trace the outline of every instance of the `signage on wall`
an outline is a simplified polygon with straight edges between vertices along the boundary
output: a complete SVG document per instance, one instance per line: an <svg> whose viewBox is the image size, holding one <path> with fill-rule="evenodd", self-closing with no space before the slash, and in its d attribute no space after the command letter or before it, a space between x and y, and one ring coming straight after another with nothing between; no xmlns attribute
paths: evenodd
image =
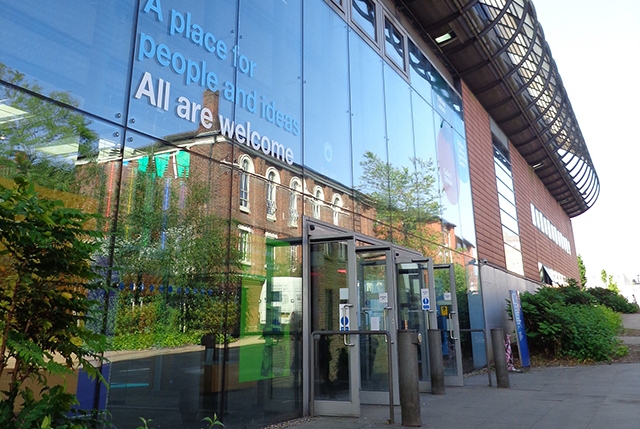
<svg viewBox="0 0 640 429"><path fill-rule="evenodd" d="M268 100L254 89L237 87L232 81L220 81L215 71L215 65L223 61L228 62L240 73L250 78L254 78L260 69L258 64L241 53L238 45L230 46L199 24L189 11L163 10L161 0L147 0L140 14L149 14L159 25L164 26L170 38L178 43L190 43L202 48L202 55L197 58L188 58L178 49L163 43L157 43L154 36L141 31L137 33L138 45L135 59L140 62L149 62L167 69L180 78L184 87L199 86L205 91L219 92L220 98L234 104L238 108L255 115L257 119L278 127L294 136L299 136L301 131L300 121L292 116L278 109L274 100ZM134 99L146 101L150 105L165 112L173 111L178 118L191 122L209 131L219 120L221 134L228 138L292 165L294 158L292 149L263 134L249 121L238 123L194 101L183 95L175 94L170 82L160 78L155 78L150 71L144 71L135 90Z"/></svg>

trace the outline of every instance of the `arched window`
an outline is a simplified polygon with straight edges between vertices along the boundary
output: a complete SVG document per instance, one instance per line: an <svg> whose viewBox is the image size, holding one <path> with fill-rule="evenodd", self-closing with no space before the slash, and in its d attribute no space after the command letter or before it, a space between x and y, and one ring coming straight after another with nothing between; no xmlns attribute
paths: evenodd
<svg viewBox="0 0 640 429"><path fill-rule="evenodd" d="M271 166L267 171L266 176L267 180L266 195L266 199L267 209L266 207L267 218L271 220L275 220L276 216L277 204L276 205L277 186L280 182L280 178L278 173L276 169Z"/></svg>
<svg viewBox="0 0 640 429"><path fill-rule="evenodd" d="M335 225L339 225L339 219L341 211L341 209L343 205L342 199L340 195L334 194L332 201L333 207L332 206L333 212L333 224Z"/></svg>
<svg viewBox="0 0 640 429"><path fill-rule="evenodd" d="M289 213L289 221L288 223L290 227L297 227L298 225L299 212L298 211L298 193L300 193L302 189L302 185L300 179L296 177L291 179L290 186Z"/></svg>
<svg viewBox="0 0 640 429"><path fill-rule="evenodd" d="M317 186L314 191L314 198L312 203L313 217L317 219L321 219L321 207L323 203L324 199L324 193L321 187Z"/></svg>
<svg viewBox="0 0 640 429"><path fill-rule="evenodd" d="M249 156L244 155L240 158L240 162L239 162L241 170L240 174L239 193L239 203L241 211L249 211L250 209L249 196L250 198L250 180L251 174L254 170L253 162Z"/></svg>

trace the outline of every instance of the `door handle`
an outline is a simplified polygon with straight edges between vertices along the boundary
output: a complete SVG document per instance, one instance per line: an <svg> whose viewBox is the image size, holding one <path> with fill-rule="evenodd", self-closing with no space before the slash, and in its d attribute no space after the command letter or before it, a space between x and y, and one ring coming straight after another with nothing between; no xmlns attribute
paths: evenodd
<svg viewBox="0 0 640 429"><path fill-rule="evenodd" d="M454 321L452 316L456 313L454 312L450 312L448 318L449 323L449 327L448 332L449 330L449 336L451 340L456 341L458 340L458 338L454 336Z"/></svg>
<svg viewBox="0 0 640 429"><path fill-rule="evenodd" d="M388 314L389 311L393 309L393 307L387 306L383 308L384 319L386 332L387 331L389 331ZM388 343L388 340L386 335L385 334L384 339L385 343Z"/></svg>
<svg viewBox="0 0 640 429"><path fill-rule="evenodd" d="M349 308L353 307L353 304L345 304L342 308L342 316L346 318L348 317L348 312L347 308ZM345 346L352 347L356 345L354 343L350 343L348 338L348 334L345 333L343 336L343 341ZM344 331L347 332L349 331Z"/></svg>

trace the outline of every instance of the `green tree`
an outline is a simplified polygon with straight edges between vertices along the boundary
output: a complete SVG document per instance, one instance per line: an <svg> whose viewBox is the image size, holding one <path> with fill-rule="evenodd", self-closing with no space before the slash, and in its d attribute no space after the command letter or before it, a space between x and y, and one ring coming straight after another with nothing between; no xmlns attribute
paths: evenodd
<svg viewBox="0 0 640 429"><path fill-rule="evenodd" d="M91 317L91 310L96 303L87 297L87 292L98 287L92 265L92 257L100 246L100 233L87 228L97 217L78 210L64 207L61 202L42 199L36 192L33 185L21 178L16 178L16 187L10 188L0 187L0 378L8 379L8 389L0 394L0 426L4 429L55 427L81 427L70 421L69 412L77 401L74 394L65 392L65 385L52 385L51 377L71 375L81 367L92 377L101 377L93 364L100 361L105 342L102 336L91 331L85 326Z"/></svg>
<svg viewBox="0 0 640 429"><path fill-rule="evenodd" d="M603 283L604 287L605 287L613 292L617 294L620 293L619 286L618 288L617 282L614 281L613 275L609 275L604 268L601 272L601 279Z"/></svg>
<svg viewBox="0 0 640 429"><path fill-rule="evenodd" d="M577 260L578 260L578 264L580 275L580 280L582 289L583 288L585 288L587 283L586 268L584 264L584 262L581 255L578 255Z"/></svg>

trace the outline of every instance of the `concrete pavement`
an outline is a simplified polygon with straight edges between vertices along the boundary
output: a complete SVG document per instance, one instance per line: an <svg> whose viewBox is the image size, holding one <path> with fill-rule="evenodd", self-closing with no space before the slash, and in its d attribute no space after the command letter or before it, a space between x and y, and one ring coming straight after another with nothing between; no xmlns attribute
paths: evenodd
<svg viewBox="0 0 640 429"><path fill-rule="evenodd" d="M640 363L634 364L604 364L587 366L536 368L526 373L510 373L510 389L489 388L486 374L465 378L465 387L448 387L444 396L421 394L421 405L422 427L437 429L491 428L496 429L600 429L640 429ZM396 407L394 424L388 424L389 406L362 406L361 418L316 417L295 425L300 429L346 429L403 427L400 408Z"/></svg>
<svg viewBox="0 0 640 429"><path fill-rule="evenodd" d="M535 368L525 373L509 373L511 389L500 389L488 386L488 376L483 374L465 378L465 387L447 387L445 395L420 394L422 427L434 429L579 429L640 429L640 363L623 363L564 367ZM401 427L402 418L400 407L395 408L395 423L388 424L389 406L363 406L360 418L317 417L300 421L294 425L300 429L375 429ZM622 316L625 328L640 330L640 313ZM627 344L635 344L640 337L621 337Z"/></svg>

